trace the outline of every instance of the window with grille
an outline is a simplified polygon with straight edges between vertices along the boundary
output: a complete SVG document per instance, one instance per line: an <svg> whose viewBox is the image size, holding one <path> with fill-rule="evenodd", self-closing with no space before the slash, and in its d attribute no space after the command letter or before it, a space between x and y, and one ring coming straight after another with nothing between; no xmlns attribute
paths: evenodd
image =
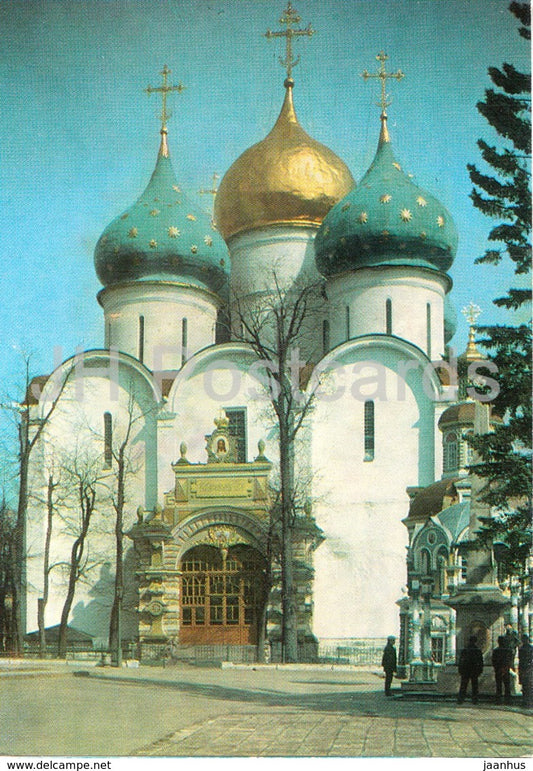
<svg viewBox="0 0 533 771"><path fill-rule="evenodd" d="M374 460L375 446L375 414L374 401L366 401L364 404L364 461L370 461Z"/></svg>
<svg viewBox="0 0 533 771"><path fill-rule="evenodd" d="M228 431L229 435L235 439L236 449L236 461L239 463L245 463L247 458L246 414L246 408L224 408L229 421Z"/></svg>
<svg viewBox="0 0 533 771"><path fill-rule="evenodd" d="M443 448L443 468L444 472L448 472L456 470L458 467L458 459L459 461L458 453L459 449L458 440L458 435L454 430L445 434Z"/></svg>
<svg viewBox="0 0 533 771"><path fill-rule="evenodd" d="M112 416L110 412L105 412L103 418L104 416L104 468L111 468L113 456L112 453Z"/></svg>
<svg viewBox="0 0 533 771"><path fill-rule="evenodd" d="M139 315L138 336L138 358L141 363L143 363L144 359L145 332L145 319L143 315Z"/></svg>
<svg viewBox="0 0 533 771"><path fill-rule="evenodd" d="M392 300L387 298L386 303L386 334L392 334Z"/></svg>

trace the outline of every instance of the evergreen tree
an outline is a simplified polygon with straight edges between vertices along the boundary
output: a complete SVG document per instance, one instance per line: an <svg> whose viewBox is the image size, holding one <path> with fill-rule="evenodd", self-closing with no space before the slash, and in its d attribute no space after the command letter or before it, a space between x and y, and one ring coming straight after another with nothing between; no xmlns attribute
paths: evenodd
<svg viewBox="0 0 533 771"><path fill-rule="evenodd" d="M496 377L501 391L493 403L494 411L503 419L490 434L473 437L471 441L480 459L473 468L476 474L487 480L483 499L495 509L494 517L486 520L476 537L484 543L504 542L508 548L501 550L500 557L508 574L525 578L532 540L531 531L531 325L523 324L488 326L478 329L485 337L481 341L498 370ZM531 271L531 199L530 176L531 144L531 76L516 69L513 65L504 63L501 69L491 67L488 72L495 87L486 90L484 100L476 106L500 137L498 146L491 146L481 138L478 143L483 161L491 169L485 174L473 165L467 165L474 187L471 195L475 206L486 215L498 221L487 236L492 245L476 262L496 265L509 258L514 264L515 275L525 275ZM494 303L511 311L524 310L531 301L531 289L510 286L505 296L495 299ZM509 8L522 24L519 34L530 40L530 7L528 3L511 2Z"/></svg>

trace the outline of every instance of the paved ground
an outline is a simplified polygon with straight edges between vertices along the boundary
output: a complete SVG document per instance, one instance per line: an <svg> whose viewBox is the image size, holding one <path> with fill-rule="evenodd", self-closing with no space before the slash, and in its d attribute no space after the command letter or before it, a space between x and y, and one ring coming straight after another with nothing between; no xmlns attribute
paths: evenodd
<svg viewBox="0 0 533 771"><path fill-rule="evenodd" d="M383 681L377 672L323 669L223 669L177 666L166 669L143 667L138 669L88 668L48 664L48 672L26 671L15 676L0 668L0 755L133 756L220 756L485 757L531 757L533 746L533 719L518 706L455 704L452 700L425 702L400 698L386 699L382 692Z"/></svg>

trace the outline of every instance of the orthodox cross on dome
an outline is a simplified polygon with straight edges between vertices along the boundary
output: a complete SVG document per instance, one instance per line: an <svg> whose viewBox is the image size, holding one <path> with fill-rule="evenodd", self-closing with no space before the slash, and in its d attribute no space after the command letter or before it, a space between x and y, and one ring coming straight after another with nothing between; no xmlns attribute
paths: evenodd
<svg viewBox="0 0 533 771"><path fill-rule="evenodd" d="M167 111L167 95L172 92L176 91L180 93L186 88L180 83L177 85L169 85L167 79L171 71L165 64L161 73L163 80L162 86L154 87L150 85L144 91L149 94L156 93L160 93L162 96L162 111L160 116L159 116L162 123L161 131L166 133L167 123L171 116L171 112Z"/></svg>
<svg viewBox="0 0 533 771"><path fill-rule="evenodd" d="M214 215L215 207L215 198L218 191L218 188L216 183L220 176L216 173L213 173L212 182L212 186L210 189L206 189L202 188L197 192L201 195L208 194L212 196L211 224L214 229L216 226Z"/></svg>
<svg viewBox="0 0 533 771"><path fill-rule="evenodd" d="M470 301L469 305L462 309L462 312L468 322L470 326L474 326L482 312L481 308L477 305Z"/></svg>
<svg viewBox="0 0 533 771"><path fill-rule="evenodd" d="M370 73L365 69L362 74L362 77L366 80L370 78L379 78L381 81L381 98L379 104L382 110L382 116L386 116L386 109L391 103L391 101L387 101L388 95L386 92L386 81L391 78L396 79L399 81L404 78L404 73L399 69L394 73L390 73L386 72L385 63L389 57L382 51L375 57L380 63L380 70L376 73Z"/></svg>
<svg viewBox="0 0 533 771"><path fill-rule="evenodd" d="M475 326L477 321L483 310L477 305L470 301L469 305L462 309L462 312L469 324L469 336L467 345L466 354L468 360L479 358L479 353L476 346L475 339Z"/></svg>
<svg viewBox="0 0 533 771"><path fill-rule="evenodd" d="M285 58L279 57L280 64L286 69L287 75L287 79L284 85L293 85L292 70L300 61L300 56L293 58L292 43L293 37L304 36L310 37L315 33L310 24L304 29L296 29L292 27L301 21L301 18L293 8L289 0L287 7L279 20L280 24L285 25L288 29L274 32L269 29L265 34L266 39L270 39L276 37L286 37L286 53Z"/></svg>

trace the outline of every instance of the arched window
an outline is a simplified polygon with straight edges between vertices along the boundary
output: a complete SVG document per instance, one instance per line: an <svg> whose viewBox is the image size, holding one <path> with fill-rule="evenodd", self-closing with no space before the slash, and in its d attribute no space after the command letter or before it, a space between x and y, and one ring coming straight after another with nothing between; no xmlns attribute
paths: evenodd
<svg viewBox="0 0 533 771"><path fill-rule="evenodd" d="M431 304L427 302L426 307L426 347L428 358L432 359L431 358L432 354L431 347L431 339L432 335L431 324Z"/></svg>
<svg viewBox="0 0 533 771"><path fill-rule="evenodd" d="M456 431L449 431L444 435L443 446L443 469L445 473L455 471L458 467L458 449L459 451L458 442L458 436Z"/></svg>
<svg viewBox="0 0 533 771"><path fill-rule="evenodd" d="M441 547L437 556L437 570L435 579L435 595L440 596L447 593L447 579L446 568L448 560L448 555L446 550Z"/></svg>
<svg viewBox="0 0 533 771"><path fill-rule="evenodd" d="M110 412L105 412L103 417L104 419L104 468L111 468L113 456L112 451L112 416Z"/></svg>
<svg viewBox="0 0 533 771"><path fill-rule="evenodd" d="M374 401L368 401L364 402L364 461L373 461L375 452L375 412Z"/></svg>
<svg viewBox="0 0 533 771"><path fill-rule="evenodd" d="M326 318L323 322L322 330L322 334L323 354L325 354L329 351L330 347L330 333L329 322Z"/></svg>
<svg viewBox="0 0 533 771"><path fill-rule="evenodd" d="M420 550L420 571L423 576L429 576L431 573L431 556L429 551L425 548Z"/></svg>
<svg viewBox="0 0 533 771"><path fill-rule="evenodd" d="M350 311L350 307L347 305L345 309L345 313L346 333L346 340L349 340L351 336Z"/></svg>
<svg viewBox="0 0 533 771"><path fill-rule="evenodd" d="M139 315L138 336L138 359L142 364L144 360L144 354L145 332L145 319L143 315Z"/></svg>
<svg viewBox="0 0 533 771"><path fill-rule="evenodd" d="M463 554L460 558L461 570L461 577L462 581L466 581L467 576L468 560L467 556Z"/></svg>
<svg viewBox="0 0 533 771"><path fill-rule="evenodd" d="M392 301L390 298L386 300L386 334L392 334Z"/></svg>
<svg viewBox="0 0 533 771"><path fill-rule="evenodd" d="M229 328L228 317L225 309L221 308L217 311L215 330L215 344L221 344L229 341L229 333L228 335Z"/></svg>
<svg viewBox="0 0 533 771"><path fill-rule="evenodd" d="M187 353L188 335L187 322L187 318L182 318L182 348L181 361L182 367L187 360Z"/></svg>
<svg viewBox="0 0 533 771"><path fill-rule="evenodd" d="M465 432L464 437L465 459L465 465L471 465L473 462L473 447L469 443L467 439L468 436L472 436L474 432L471 430Z"/></svg>

